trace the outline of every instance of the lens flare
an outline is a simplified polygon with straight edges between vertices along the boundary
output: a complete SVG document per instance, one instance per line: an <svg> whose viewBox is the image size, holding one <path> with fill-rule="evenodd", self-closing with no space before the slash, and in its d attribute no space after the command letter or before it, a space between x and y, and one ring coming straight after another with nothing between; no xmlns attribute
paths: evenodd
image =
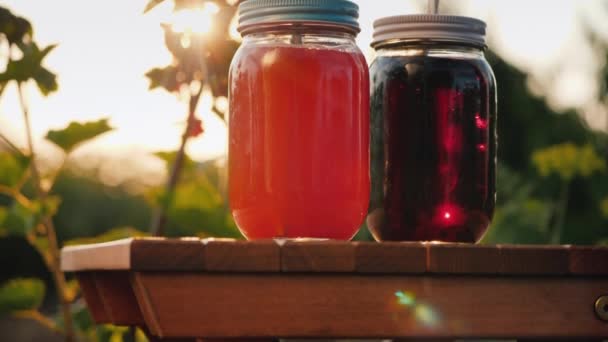
<svg viewBox="0 0 608 342"><path fill-rule="evenodd" d="M395 292L395 296L399 305L404 306L407 311L413 314L413 317L419 322L424 325L428 327L435 327L441 323L440 314L430 305L417 301L414 293L412 292L399 290Z"/></svg>
<svg viewBox="0 0 608 342"><path fill-rule="evenodd" d="M413 293L409 292L398 291L394 294L396 295L398 304L407 306L411 306L415 304L415 297Z"/></svg>
<svg viewBox="0 0 608 342"><path fill-rule="evenodd" d="M203 7L179 11L175 13L171 21L171 27L174 32L179 33L204 34L209 33L213 27L213 21L214 15L218 13L220 9L214 2L207 2L202 6Z"/></svg>
<svg viewBox="0 0 608 342"><path fill-rule="evenodd" d="M434 215L434 222L439 225L444 227L448 227L457 226L464 223L465 217L462 207L461 209L457 204L446 202L441 204L436 207Z"/></svg>
<svg viewBox="0 0 608 342"><path fill-rule="evenodd" d="M416 319L425 325L431 327L437 326L439 322L439 318L437 314L430 306L423 304L419 304L414 308L414 312Z"/></svg>

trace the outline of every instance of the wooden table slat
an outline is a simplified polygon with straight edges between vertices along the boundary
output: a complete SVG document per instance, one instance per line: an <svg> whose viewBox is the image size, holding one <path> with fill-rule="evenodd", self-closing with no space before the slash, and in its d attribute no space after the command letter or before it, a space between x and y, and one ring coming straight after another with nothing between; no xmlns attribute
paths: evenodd
<svg viewBox="0 0 608 342"><path fill-rule="evenodd" d="M205 239L203 242L205 246L205 255L206 271L213 271L252 272L279 272L281 267L280 262L280 246L274 240L252 241L245 241L226 239Z"/></svg>
<svg viewBox="0 0 608 342"><path fill-rule="evenodd" d="M598 320L591 309L597 296L608 288L608 279L562 279L554 277L489 277L386 275L372 277L331 273L322 276L314 273L285 275L185 273L177 277L169 277L161 273L139 273L141 288L145 289L158 318L158 335L173 337L238 338L252 337L315 338L492 338L499 339L522 338L589 338L608 337L608 323Z"/></svg>
<svg viewBox="0 0 608 342"><path fill-rule="evenodd" d="M569 254L570 258L569 261L569 273L576 275L608 275L608 248L596 246L594 247L585 247L573 246L570 250ZM606 292L608 293L608 288Z"/></svg>
<svg viewBox="0 0 608 342"><path fill-rule="evenodd" d="M420 243L398 242L372 243L374 242L361 242L356 244L356 271L360 273L392 273L411 274L424 273L427 269L427 248L426 244Z"/></svg>
<svg viewBox="0 0 608 342"><path fill-rule="evenodd" d="M95 280L95 272L78 272L76 275L86 303L89 310L94 320L99 324L108 324L113 322L110 316L107 312L101 296L97 288Z"/></svg>
<svg viewBox="0 0 608 342"><path fill-rule="evenodd" d="M500 249L493 246L476 245L468 244L444 244L430 243L428 246L428 271L432 273L457 274L497 274L501 273L501 258Z"/></svg>
<svg viewBox="0 0 608 342"><path fill-rule="evenodd" d="M63 271L110 270L173 271L248 272L340 272L409 274L417 273L533 275L608 275L608 247L574 246L480 245L444 243L400 242L368 243L364 242L312 241L244 241L228 239L199 239L195 238L175 239L144 238L119 240L111 243L68 247L62 250L62 267Z"/></svg>
<svg viewBox="0 0 608 342"><path fill-rule="evenodd" d="M130 258L132 238L119 240L105 243L64 247L61 252L61 269L67 272L87 270L128 270L131 266L131 262ZM152 243L152 240L146 238L145 243Z"/></svg>
<svg viewBox="0 0 608 342"><path fill-rule="evenodd" d="M199 239L135 239L131 245L131 270L165 270L172 271L205 270L205 244Z"/></svg>
<svg viewBox="0 0 608 342"><path fill-rule="evenodd" d="M303 240L305 241L287 241L283 243L279 243L281 248L281 271L286 272L351 272L355 271L355 245L349 242Z"/></svg>
<svg viewBox="0 0 608 342"><path fill-rule="evenodd" d="M564 275L569 273L569 258L570 246L544 246L522 245L496 245L500 252L500 269L500 273L508 275Z"/></svg>
<svg viewBox="0 0 608 342"><path fill-rule="evenodd" d="M608 295L608 247L480 245L426 242L387 242L383 243L316 241L239 241L227 239L171 239L145 238L122 240L110 243L65 248L62 252L62 270L75 272L96 323L143 326L157 340L179 340L265 338L420 338L443 339L472 338L579 338L608 338L608 321L602 321L593 309L599 296Z"/></svg>
<svg viewBox="0 0 608 342"><path fill-rule="evenodd" d="M127 325L131 326L144 324L144 320L142 316L131 285L129 277L129 272L121 271L107 271L103 272L95 272L94 277L98 293L105 308L105 312L109 317L112 323L118 325Z"/></svg>

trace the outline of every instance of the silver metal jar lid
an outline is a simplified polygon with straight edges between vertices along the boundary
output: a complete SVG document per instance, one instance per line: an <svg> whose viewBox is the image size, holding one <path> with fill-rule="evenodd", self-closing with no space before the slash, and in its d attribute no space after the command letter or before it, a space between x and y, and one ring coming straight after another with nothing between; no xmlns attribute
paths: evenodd
<svg viewBox="0 0 608 342"><path fill-rule="evenodd" d="M460 16L425 14L417 15L406 15L386 17L379 19L374 22L374 33L371 45L375 48L381 45L389 44L393 42L410 41L431 41L457 43L472 45L481 47L485 47L486 41L485 37L486 31L486 23L480 20L473 18Z"/></svg>
<svg viewBox="0 0 608 342"><path fill-rule="evenodd" d="M349 0L247 0L240 4L238 10L238 18L239 24L237 30L242 33L245 33L253 27L261 25L275 25L299 23L315 23L323 25L340 27L357 34L360 30L358 21L359 15L359 6L355 3Z"/></svg>

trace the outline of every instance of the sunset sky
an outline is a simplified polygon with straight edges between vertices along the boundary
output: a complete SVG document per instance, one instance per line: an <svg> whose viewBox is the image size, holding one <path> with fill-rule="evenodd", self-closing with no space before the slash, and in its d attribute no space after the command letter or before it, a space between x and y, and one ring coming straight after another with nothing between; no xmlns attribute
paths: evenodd
<svg viewBox="0 0 608 342"><path fill-rule="evenodd" d="M144 75L151 68L168 64L172 60L164 45L160 22L187 25L186 19L172 15L169 1L146 15L141 14L147 0L74 1L70 0L4 0L2 5L31 21L35 30L35 39L40 45L59 44L46 60L47 67L58 74L60 90L47 98L41 97L34 86L27 88L36 138L42 138L48 129L59 128L74 120L83 121L108 117L116 130L82 149L78 154L125 155L147 151L176 149L182 129L186 106L173 96L162 91L148 91L148 82ZM540 94L547 94L551 103L559 108L583 106L593 127L605 127L606 114L589 103L597 90L593 74L601 65L600 60L585 43L582 21L608 36L608 21L606 17L608 1L588 0L550 0L518 1L484 0L445 1L449 6L460 5L459 13L488 20L491 47L518 67L532 72L534 76L533 89ZM199 161L221 156L225 153L227 133L224 123L209 111L212 99L208 95L201 104L199 114L205 120L206 132L202 137L194 140L189 147L189 154ZM371 26L374 19L387 15L415 13L422 2L399 0L358 0L361 10L362 31L358 39L359 45L371 59ZM0 101L0 131L21 142L23 127L15 89L7 88ZM137 164L159 165L157 160L139 158ZM53 148L39 142L41 150L52 154Z"/></svg>

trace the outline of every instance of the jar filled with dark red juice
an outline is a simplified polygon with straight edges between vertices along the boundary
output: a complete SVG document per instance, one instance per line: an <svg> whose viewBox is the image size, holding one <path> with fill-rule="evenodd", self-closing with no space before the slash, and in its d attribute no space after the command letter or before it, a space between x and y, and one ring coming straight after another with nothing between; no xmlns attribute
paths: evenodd
<svg viewBox="0 0 608 342"><path fill-rule="evenodd" d="M344 0L247 0L239 6L239 30L244 40L232 62L230 73L229 110L229 194L232 213L239 230L249 239L274 238L324 238L348 240L352 238L365 218L369 202L369 73L366 61L354 42L359 29L357 4Z"/></svg>
<svg viewBox="0 0 608 342"><path fill-rule="evenodd" d="M371 86L371 194L369 211L366 222L376 240L384 241L391 240L475 242L481 238L491 221L495 204L496 154L497 145L496 124L496 84L492 70L484 57L486 24L482 21L467 17L440 15L407 15L383 18L374 22L374 37L372 45L378 53L370 68Z"/></svg>

